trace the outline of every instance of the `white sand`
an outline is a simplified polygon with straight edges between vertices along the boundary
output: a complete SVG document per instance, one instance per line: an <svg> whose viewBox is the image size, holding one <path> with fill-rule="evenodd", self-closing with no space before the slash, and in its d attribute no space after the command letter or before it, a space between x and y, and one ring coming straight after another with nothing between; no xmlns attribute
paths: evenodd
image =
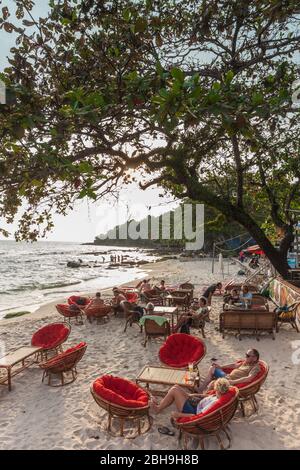
<svg viewBox="0 0 300 470"><path fill-rule="evenodd" d="M171 426L169 420L173 407L154 417L154 424L149 432L135 439L112 438L105 430L107 413L96 405L89 391L90 383L99 376L108 373L133 380L145 364L158 364L158 350L162 342L153 340L145 349L141 343L143 338L135 324L123 334L124 318L112 318L108 323L100 325L88 324L73 327L65 348L85 340L88 344L86 354L78 366L78 378L73 384L60 388L49 387L41 382L42 371L36 365L13 378L13 390L9 393L7 387L0 387L0 449L154 449L177 449L177 430L175 437L164 436L158 433L157 428L162 425ZM221 364L244 356L245 351L251 346L260 350L261 357L270 364L269 377L257 397L260 405L259 412L247 418L243 418L239 409L230 425L233 438L233 449L300 449L300 420L299 365L293 365L291 357L293 352L291 342L300 338L290 326L283 326L274 342L269 335L257 342L254 338L244 336L241 342L232 335L227 335L224 340L215 328L218 324L218 316L222 300L215 297L213 303L212 323L206 326L206 337L207 354L199 367L203 375L209 366L211 357L216 357ZM60 321L61 317L55 311L55 302L42 307L35 314L0 322L0 344L7 351L22 345L29 344L32 334L40 327L52 321ZM163 277L168 282L190 280L196 284L195 294L201 294L204 285L208 285L212 280L220 280L221 275L211 275L211 264L206 261L180 262L171 260L145 268L158 279ZM217 448L214 439L209 439L209 449ZM231 266L231 272L237 272L238 266Z"/></svg>

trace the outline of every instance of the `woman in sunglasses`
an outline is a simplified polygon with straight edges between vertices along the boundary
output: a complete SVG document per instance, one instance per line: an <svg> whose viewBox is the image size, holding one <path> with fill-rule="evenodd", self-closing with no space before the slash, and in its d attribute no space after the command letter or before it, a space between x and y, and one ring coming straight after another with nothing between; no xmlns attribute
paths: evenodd
<svg viewBox="0 0 300 470"><path fill-rule="evenodd" d="M210 390L213 386L215 379L222 378L226 378L232 386L233 385L243 382L244 383L251 382L256 375L260 372L259 359L259 352L255 349L251 349L247 351L245 356L245 360L239 361L235 363L227 365L222 367L215 362L213 362L209 370L206 378L203 383L200 387L203 391L207 386ZM230 373L226 373L225 371L227 368L232 369Z"/></svg>

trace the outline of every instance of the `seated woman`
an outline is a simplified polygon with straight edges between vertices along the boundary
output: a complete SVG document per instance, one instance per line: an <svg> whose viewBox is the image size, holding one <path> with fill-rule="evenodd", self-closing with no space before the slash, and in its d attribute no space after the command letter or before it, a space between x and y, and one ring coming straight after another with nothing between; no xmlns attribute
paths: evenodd
<svg viewBox="0 0 300 470"><path fill-rule="evenodd" d="M193 416L208 410L220 397L229 391L230 385L227 379L221 378L215 381L214 388L216 394L214 395L192 394L188 393L186 389L178 385L173 386L159 404L155 403L152 398L151 404L152 410L157 414L169 406L174 402L178 411L172 413L172 417L175 419L182 417Z"/></svg>
<svg viewBox="0 0 300 470"><path fill-rule="evenodd" d="M249 289L247 285L243 285L240 294L240 300L246 307L246 304L251 305L253 296Z"/></svg>

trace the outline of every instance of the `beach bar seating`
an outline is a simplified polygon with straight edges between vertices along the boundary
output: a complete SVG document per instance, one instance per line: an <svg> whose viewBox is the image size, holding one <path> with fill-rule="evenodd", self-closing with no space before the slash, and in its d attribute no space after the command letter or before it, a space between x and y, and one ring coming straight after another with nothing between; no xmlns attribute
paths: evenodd
<svg viewBox="0 0 300 470"><path fill-rule="evenodd" d="M44 326L33 335L31 342L31 346L24 346L8 353L0 358L0 385L7 385L10 392L12 388L12 377L20 373L27 368L41 360L48 357L48 353L61 351L61 345L68 338L70 331L70 327L61 323L55 323Z"/></svg>
<svg viewBox="0 0 300 470"><path fill-rule="evenodd" d="M39 329L33 336L31 341L31 345L40 349L40 351L38 351L38 355L41 360L48 359L48 354L53 353L57 354L62 351L62 345L67 339L69 335L71 330L71 326L63 323L51 323Z"/></svg>
<svg viewBox="0 0 300 470"><path fill-rule="evenodd" d="M260 372L255 376L253 378L251 382L244 383L240 383L235 385L239 390L239 401L241 408L243 416L245 416L245 403L249 402L252 407L254 413L258 411L258 403L255 395L256 395L265 381L267 377L269 371L269 367L267 363L259 359ZM222 369L225 373L230 373L233 369L227 366L223 366Z"/></svg>
<svg viewBox="0 0 300 470"><path fill-rule="evenodd" d="M196 367L204 357L206 353L206 347L204 342L199 338L183 333L175 333L168 337L166 341L160 349L159 352L159 358L162 364L166 365L166 366L178 369L186 369L192 363Z"/></svg>
<svg viewBox="0 0 300 470"><path fill-rule="evenodd" d="M76 366L83 356L86 350L87 346L86 342L82 342L77 345L57 355L46 361L39 364L39 365L43 371L42 382L44 382L45 377L48 377L48 385L56 387L66 385L71 383L75 381L77 376L77 371ZM52 381L53 376L59 376L60 380L60 383L54 385ZM70 373L71 377L66 379L65 374Z"/></svg>
<svg viewBox="0 0 300 470"><path fill-rule="evenodd" d="M253 304L250 309L235 308L232 306L227 310L223 310L220 315L219 322L219 327L224 339L226 331L236 331L240 341L243 333L249 334L250 333L255 335L258 341L262 332L267 332L272 335L273 340L275 339L276 323L276 314L270 311L263 305L257 305Z"/></svg>
<svg viewBox="0 0 300 470"><path fill-rule="evenodd" d="M142 388L129 380L109 375L105 375L96 379L92 384L90 390L95 402L102 408L108 412L108 424L107 431L114 436L119 436L124 437L124 426L126 422L136 423L137 430L133 435L126 433L126 438L133 438L146 432L151 428L152 423L152 419L149 414L149 394ZM112 422L115 417L119 424L119 428L115 433L112 429ZM142 421L146 421L146 427L142 429Z"/></svg>
<svg viewBox="0 0 300 470"><path fill-rule="evenodd" d="M112 311L112 306L110 305L102 305L104 306L87 307L84 312L86 316L89 321L92 321L92 319L96 319L98 324L102 322L104 320L109 320L109 315Z"/></svg>
<svg viewBox="0 0 300 470"><path fill-rule="evenodd" d="M198 414L193 417L183 417L173 421L175 426L179 429L179 446L186 450L188 449L188 443L190 438L197 438L199 441L200 447L203 451L205 449L204 440L212 436L216 438L221 450L228 449L231 445L231 437L228 431L227 426L233 417L238 406L238 402L239 390L235 387L230 387L229 391L218 400L208 409L202 413ZM225 447L221 438L222 431L228 439L228 445Z"/></svg>
<svg viewBox="0 0 300 470"><path fill-rule="evenodd" d="M142 317L140 321L140 326L144 326L144 330L145 340L143 345L145 348L149 339L162 337L166 340L169 335L170 335L171 331L170 324L167 318L156 315L147 315Z"/></svg>
<svg viewBox="0 0 300 470"><path fill-rule="evenodd" d="M75 323L78 324L83 324L82 319L83 319L82 315L82 311L78 305L74 308L69 308L72 307L68 304L57 304L56 307L57 312L64 317L64 321L69 323L70 325L72 319L75 319Z"/></svg>

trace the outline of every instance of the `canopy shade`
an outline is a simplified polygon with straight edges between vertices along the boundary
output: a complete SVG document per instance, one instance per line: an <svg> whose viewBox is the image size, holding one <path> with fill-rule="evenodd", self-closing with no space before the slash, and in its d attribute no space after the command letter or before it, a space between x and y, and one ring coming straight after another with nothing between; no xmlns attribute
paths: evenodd
<svg viewBox="0 0 300 470"><path fill-rule="evenodd" d="M264 255L264 251L261 249L259 245L253 245L243 250L245 253L252 254Z"/></svg>

